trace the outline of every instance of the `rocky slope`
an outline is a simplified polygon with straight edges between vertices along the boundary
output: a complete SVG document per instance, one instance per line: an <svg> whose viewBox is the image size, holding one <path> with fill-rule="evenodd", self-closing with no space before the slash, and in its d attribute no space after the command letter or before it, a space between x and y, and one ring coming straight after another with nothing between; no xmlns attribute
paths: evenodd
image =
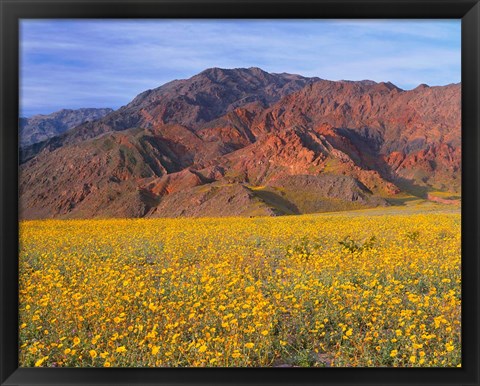
<svg viewBox="0 0 480 386"><path fill-rule="evenodd" d="M459 192L461 183L460 84L437 87L420 86L413 90L404 91L390 83L331 81L286 74L269 74L257 68L228 70L209 69L187 80L178 80L140 94L129 104L95 122L85 123L58 136L26 148L23 152L20 173L21 217L26 218L61 217L96 217L277 215L361 208L388 204L388 199L403 191L426 197L430 190Z"/></svg>
<svg viewBox="0 0 480 386"><path fill-rule="evenodd" d="M74 110L70 109L65 109L46 115L41 114L33 116L29 118L20 118L19 123L19 134L20 146L23 147L47 140L83 123L95 121L114 111L109 108L83 108Z"/></svg>
<svg viewBox="0 0 480 386"><path fill-rule="evenodd" d="M130 103L96 122L86 123L69 132L38 144L22 149L21 157L22 161L28 160L45 148L49 150L95 137L109 131L119 131L135 127L152 128L164 124L178 124L188 128L194 130L236 108L254 102L266 106L318 79L288 74L270 74L258 68L228 70L216 68L206 70L188 80L175 80L155 89L145 91L133 99Z"/></svg>

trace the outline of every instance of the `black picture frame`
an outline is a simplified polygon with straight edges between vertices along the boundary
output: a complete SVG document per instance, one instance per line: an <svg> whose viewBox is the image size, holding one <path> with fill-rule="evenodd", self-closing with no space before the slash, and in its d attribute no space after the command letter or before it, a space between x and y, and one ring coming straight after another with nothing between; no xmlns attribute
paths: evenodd
<svg viewBox="0 0 480 386"><path fill-rule="evenodd" d="M479 214L480 116L480 7L478 0L212 0L27 0L0 0L1 32L0 203L1 212L0 231L1 290L0 347L1 385L113 385L139 384L178 385L428 385L479 385L480 374L479 369L479 253L480 237L478 225ZM18 150L19 77L18 72L19 38L19 21L23 18L306 18L426 18L431 19L462 18L462 249L462 368L333 368L317 369L295 368L257 368L199 369L87 368L18 368L17 358L18 348Z"/></svg>

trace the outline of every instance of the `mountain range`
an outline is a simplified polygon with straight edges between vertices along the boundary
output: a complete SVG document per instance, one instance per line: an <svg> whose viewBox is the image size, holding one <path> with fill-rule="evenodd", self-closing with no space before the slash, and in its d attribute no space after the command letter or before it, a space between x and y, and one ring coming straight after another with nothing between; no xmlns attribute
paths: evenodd
<svg viewBox="0 0 480 386"><path fill-rule="evenodd" d="M70 109L65 109L49 114L40 114L27 118L23 117L19 119L19 132L20 146L23 147L49 139L83 123L96 120L104 116L113 111L111 108L82 108L74 110Z"/></svg>
<svg viewBox="0 0 480 386"><path fill-rule="evenodd" d="M176 80L140 94L128 104L97 119L82 123L43 141L23 145L20 151L20 214L21 218L162 217L199 216L269 216L355 209L395 204L406 193L426 198L432 190L459 194L461 186L461 84L431 87L422 84L412 90L403 90L391 83L367 81L332 81L283 73L268 73L258 68L238 69L211 68L185 80Z"/></svg>

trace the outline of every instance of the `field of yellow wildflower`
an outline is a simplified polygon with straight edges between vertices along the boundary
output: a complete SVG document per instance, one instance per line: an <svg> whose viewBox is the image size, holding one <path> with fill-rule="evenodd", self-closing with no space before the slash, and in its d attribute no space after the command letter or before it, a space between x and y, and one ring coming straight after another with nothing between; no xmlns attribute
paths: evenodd
<svg viewBox="0 0 480 386"><path fill-rule="evenodd" d="M433 204L424 210L392 209L269 218L136 219L26 221L21 223L20 258L20 345L19 360L21 366L67 367L248 366L460 366L461 356L460 326L461 292L460 215L458 209Z"/></svg>

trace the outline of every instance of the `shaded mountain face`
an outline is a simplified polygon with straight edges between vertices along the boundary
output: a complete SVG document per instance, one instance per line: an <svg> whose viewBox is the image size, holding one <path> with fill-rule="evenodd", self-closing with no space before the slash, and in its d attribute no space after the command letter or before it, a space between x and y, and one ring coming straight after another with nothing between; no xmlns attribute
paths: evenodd
<svg viewBox="0 0 480 386"><path fill-rule="evenodd" d="M220 216L241 215L245 216L294 214L351 209L388 205L389 199L404 191L425 197L430 190L460 192L461 158L460 84L437 87L420 86L413 90L404 91L390 83L340 81L336 82L287 74L269 74L257 68L226 70L208 69L188 80L177 80L140 94L129 104L97 121L82 124L58 136L23 149L20 171L21 216L25 218L64 217Z"/></svg>
<svg viewBox="0 0 480 386"><path fill-rule="evenodd" d="M74 110L70 109L65 109L46 115L36 115L29 118L20 118L19 123L19 142L21 147L23 147L47 140L83 123L97 120L114 111L109 108L83 108Z"/></svg>

